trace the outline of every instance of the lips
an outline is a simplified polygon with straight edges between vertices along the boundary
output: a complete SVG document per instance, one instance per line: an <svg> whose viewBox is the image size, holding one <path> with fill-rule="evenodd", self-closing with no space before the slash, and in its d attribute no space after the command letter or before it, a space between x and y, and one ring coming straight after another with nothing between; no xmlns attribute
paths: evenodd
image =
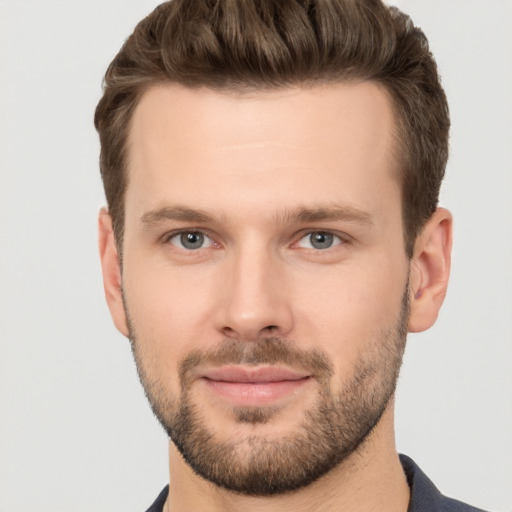
<svg viewBox="0 0 512 512"><path fill-rule="evenodd" d="M210 391L219 397L237 406L261 406L271 404L297 392L304 385L311 380L311 375L305 372L300 372L282 367L272 367L246 368L238 366L226 366L218 368L209 369L203 373L201 379Z"/></svg>
<svg viewBox="0 0 512 512"><path fill-rule="evenodd" d="M271 367L245 368L238 366L227 366L225 367L215 368L205 371L202 377L215 381L219 381L237 383L267 383L283 381L296 381L309 376L308 372L299 372L283 367Z"/></svg>

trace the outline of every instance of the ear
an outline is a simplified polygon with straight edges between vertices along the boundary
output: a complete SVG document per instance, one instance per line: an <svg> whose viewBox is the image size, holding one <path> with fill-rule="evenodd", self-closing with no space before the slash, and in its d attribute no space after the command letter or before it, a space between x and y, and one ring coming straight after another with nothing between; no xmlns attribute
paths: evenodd
<svg viewBox="0 0 512 512"><path fill-rule="evenodd" d="M113 320L116 327L124 336L128 337L129 332L123 303L120 262L114 236L111 217L105 208L101 208L99 215L98 223L99 237L99 247L103 278L104 288L106 300Z"/></svg>
<svg viewBox="0 0 512 512"><path fill-rule="evenodd" d="M411 294L410 300L411 308L409 323L409 332L420 332L428 329L435 323L440 309L446 295L451 263L452 233L452 214L444 208L438 208L427 223L416 241L411 266L410 286Z"/></svg>

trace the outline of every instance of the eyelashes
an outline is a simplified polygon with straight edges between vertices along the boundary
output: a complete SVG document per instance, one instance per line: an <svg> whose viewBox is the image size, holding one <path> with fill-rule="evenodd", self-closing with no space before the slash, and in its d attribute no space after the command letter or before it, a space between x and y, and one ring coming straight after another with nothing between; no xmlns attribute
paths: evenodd
<svg viewBox="0 0 512 512"><path fill-rule="evenodd" d="M204 231L194 229L192 230L183 230L169 234L164 238L164 242L169 244L180 250L188 252L192 252L213 247L219 248L222 246L217 243ZM319 230L311 230L304 233L293 245L300 248L318 251L324 251L343 244L347 242L347 238L329 231Z"/></svg>
<svg viewBox="0 0 512 512"><path fill-rule="evenodd" d="M298 243L298 246L303 248L321 250L325 250L343 243L343 241L341 237L333 233L324 231L314 231L307 234L300 239Z"/></svg>
<svg viewBox="0 0 512 512"><path fill-rule="evenodd" d="M193 230L195 231L185 231L179 232L167 238L168 243L183 250L193 251L213 246L214 244L211 238L203 232Z"/></svg>

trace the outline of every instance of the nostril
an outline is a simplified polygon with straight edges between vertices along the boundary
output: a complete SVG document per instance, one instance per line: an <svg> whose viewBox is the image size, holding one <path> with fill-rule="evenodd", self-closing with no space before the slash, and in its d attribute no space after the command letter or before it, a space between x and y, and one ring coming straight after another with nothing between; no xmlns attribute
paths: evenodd
<svg viewBox="0 0 512 512"><path fill-rule="evenodd" d="M237 338L244 335L231 327L226 326L221 330L226 337L231 338L235 337ZM280 328L276 325L269 325L260 329L257 334L255 330L253 335L258 336L264 333L271 334L276 332ZM244 333L246 337L250 334Z"/></svg>
<svg viewBox="0 0 512 512"><path fill-rule="evenodd" d="M237 334L235 330L230 327L224 327L222 330L224 335L227 337L230 337L237 336Z"/></svg>

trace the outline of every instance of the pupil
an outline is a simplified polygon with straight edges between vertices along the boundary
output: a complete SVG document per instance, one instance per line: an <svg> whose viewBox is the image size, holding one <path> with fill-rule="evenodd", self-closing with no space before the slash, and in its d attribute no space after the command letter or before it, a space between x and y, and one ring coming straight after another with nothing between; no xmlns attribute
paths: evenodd
<svg viewBox="0 0 512 512"><path fill-rule="evenodd" d="M181 242L184 247L190 249L196 249L202 246L204 240L204 236L200 233L183 233L181 236Z"/></svg>
<svg viewBox="0 0 512 512"><path fill-rule="evenodd" d="M333 235L326 233L313 233L310 238L312 246L318 249L323 249L328 248L332 245L333 241Z"/></svg>

